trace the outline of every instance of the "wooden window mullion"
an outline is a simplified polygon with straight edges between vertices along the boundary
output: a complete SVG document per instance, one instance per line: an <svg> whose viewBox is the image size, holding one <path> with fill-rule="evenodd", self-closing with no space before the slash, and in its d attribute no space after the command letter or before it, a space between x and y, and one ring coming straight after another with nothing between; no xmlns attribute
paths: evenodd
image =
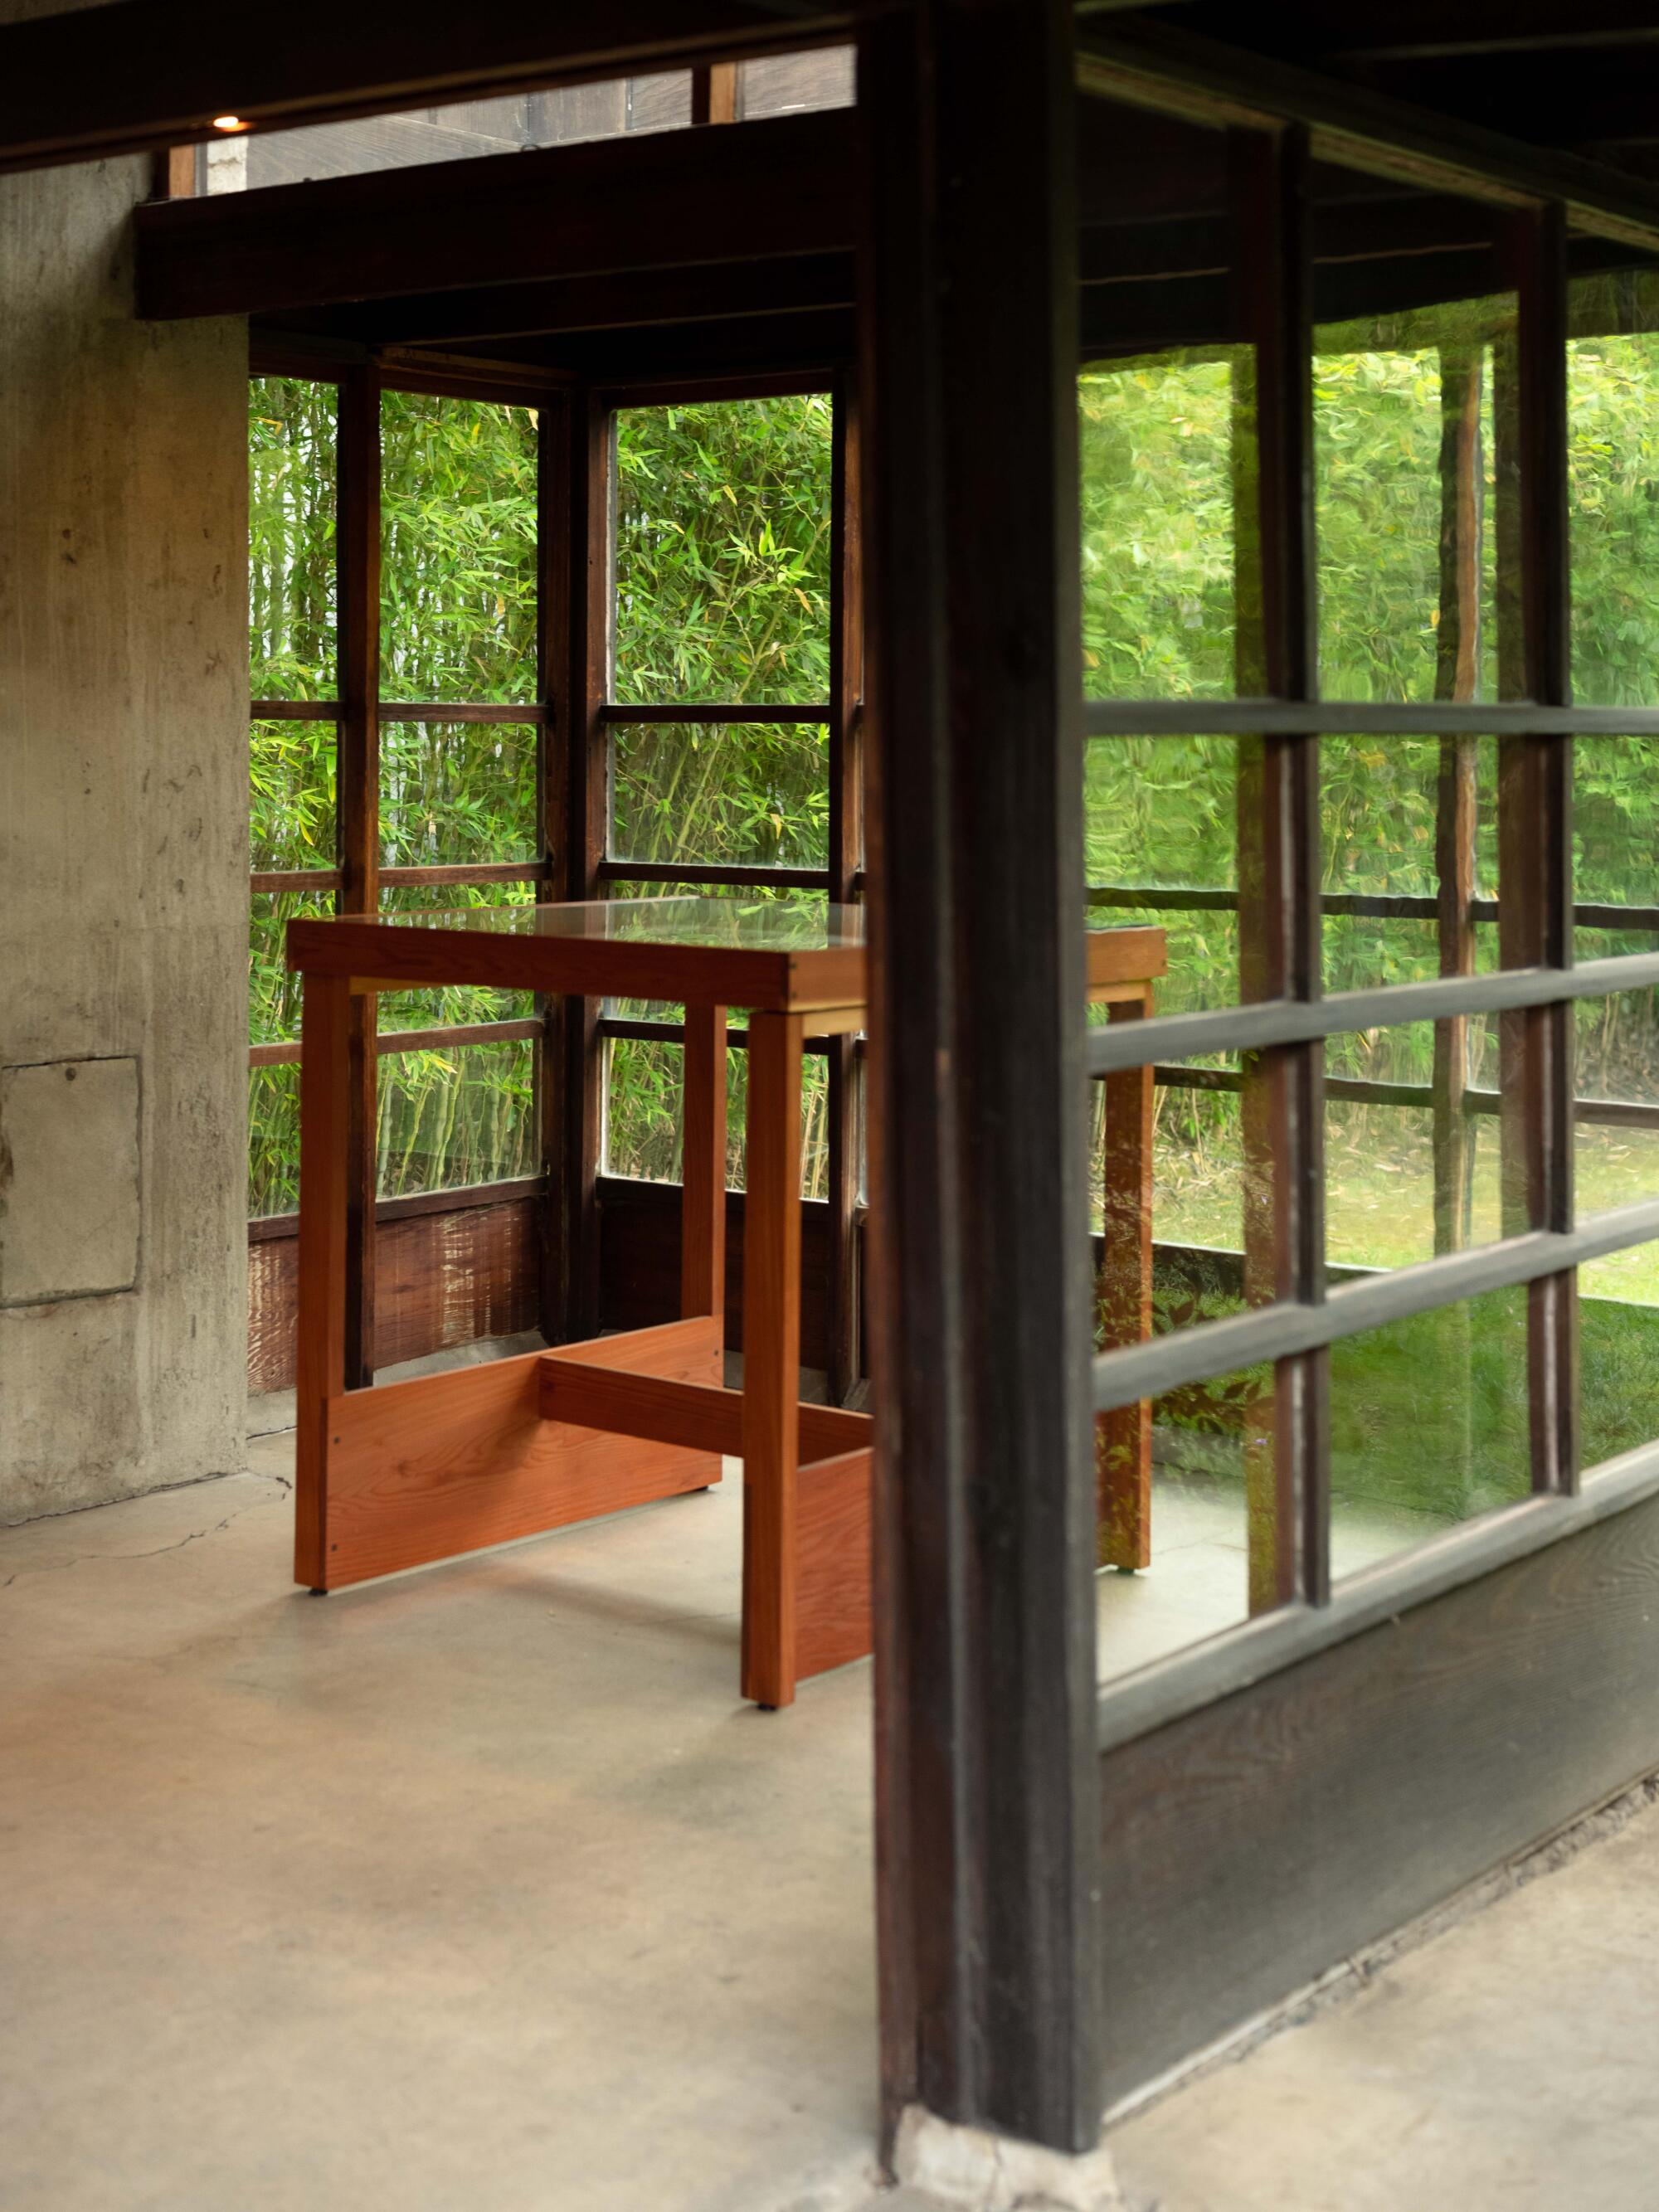
<svg viewBox="0 0 1659 2212"><path fill-rule="evenodd" d="M1240 688L1300 704L1316 697L1308 133L1300 126L1277 132L1237 131L1232 167L1241 302L1253 337L1254 453L1245 446L1240 481L1255 483L1255 513L1240 515L1242 540L1255 523L1255 575L1240 595ZM1240 998L1312 1000L1322 995L1317 736L1298 733L1242 737L1238 777ZM1246 1057L1243 1109L1246 1292L1253 1303L1324 1298L1323 1043L1278 1045ZM1322 1349L1278 1361L1271 1391L1251 1413L1246 1449L1250 1608L1261 1612L1297 1599L1321 1604L1328 1597L1328 1355Z"/></svg>
<svg viewBox="0 0 1659 2212"><path fill-rule="evenodd" d="M1514 230L1518 304L1513 423L1518 544L1514 582L1521 617L1518 651L1526 695L1542 707L1571 705L1567 471L1565 211L1555 204L1516 217ZM1557 733L1499 739L1499 944L1504 967L1571 967L1573 958L1571 736ZM1573 1227L1573 1006L1563 1001L1510 1013L1501 1019L1503 1205L1505 1233L1536 1229L1565 1231ZM1534 1489L1545 1493L1571 1493L1578 1486L1577 1312L1576 1270L1538 1279L1528 1287L1528 1361Z"/></svg>
<svg viewBox="0 0 1659 2212"><path fill-rule="evenodd" d="M345 370L339 385L336 544L339 713L337 764L337 813L340 882L336 910L343 915L376 913L380 896L380 714L381 536L380 382L373 368ZM350 1000L348 1035L351 1100L348 1140L346 1385L363 1388L374 1380L374 1226L377 1191L377 997L360 993Z"/></svg>
<svg viewBox="0 0 1659 2212"><path fill-rule="evenodd" d="M828 793L829 898L833 904L854 901L862 860L862 783L860 745L863 694L861 553L856 398L848 380L842 380L833 392L830 654L831 715L828 732ZM860 1322L858 1252L860 1074L853 1037L830 1040L827 1079L829 1239L829 1389L832 1403L843 1401L858 1379Z"/></svg>

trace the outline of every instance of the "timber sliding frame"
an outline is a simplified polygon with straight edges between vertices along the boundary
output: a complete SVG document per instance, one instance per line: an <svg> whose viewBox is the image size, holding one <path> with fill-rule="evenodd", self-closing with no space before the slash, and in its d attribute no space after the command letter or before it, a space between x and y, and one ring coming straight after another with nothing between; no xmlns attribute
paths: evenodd
<svg viewBox="0 0 1659 2212"><path fill-rule="evenodd" d="M1097 2136L1102 2069L1094 1731L1095 1502L1089 1371L1092 1295L1087 1231L1076 398L1075 113L1070 9L1050 0L933 0L872 23L860 49L865 220L864 356L872 940L872 1348L882 1425L876 1494L878 1793L885 2097L890 2127L905 2105L1075 2149Z"/></svg>
<svg viewBox="0 0 1659 2212"><path fill-rule="evenodd" d="M1237 911L1243 967L1238 1005L1087 1031L1085 1063L1097 1077L1153 1065L1169 1081L1241 1091L1247 1155L1270 1193L1246 1201L1246 1311L1094 1358L1092 1404L1102 1412L1270 1363L1275 1376L1262 1462L1248 1465L1251 1620L1103 1687L1097 1717L1105 2004L1103 2102L1118 2110L1166 2072L1659 1762L1659 1704L1650 1690L1659 1440L1609 1462L1580 1487L1577 1266L1659 1237L1659 1199L1577 1218L1572 1193L1574 1117L1653 1125L1652 1110L1575 1099L1571 1026L1577 1002L1659 985L1659 953L1574 961L1574 923L1652 929L1654 908L1575 908L1571 876L1574 736L1659 732L1659 709L1573 708L1569 675L1568 222L1644 255L1659 249L1659 210L1618 209L1623 179L1587 179L1583 165L1411 115L1391 102L1152 27L1107 23L1088 28L1078 73L1085 91L1225 129L1233 140L1238 286L1259 378L1259 539L1263 577L1261 660L1233 700L1089 702L1090 736L1234 735L1241 744L1239 892L1107 891L1095 903ZM1498 406L1500 522L1513 590L1498 593L1499 703L1476 703L1468 666L1443 665L1431 705L1320 700L1314 678L1310 161L1496 201L1519 326ZM1524 1285L1530 1496L1331 1586L1327 1367L1332 1346L1371 1328ZM1437 1024L1432 1085L1331 1085L1332 1094L1436 1108L1438 1143L1435 1257L1327 1288L1323 1249L1322 1056L1327 1037L1425 1020ZM1439 901L1320 895L1316 760L1323 735L1441 739ZM1322 912L1436 919L1442 972L1434 980L1321 995L1318 941ZM1448 1139L1471 1111L1499 1117L1501 1216L1498 1241L1462 1249L1462 1168ZM1471 750L1480 737L1497 739L1498 899L1474 901ZM1462 1056L1470 1017L1499 1024L1499 1089L1470 1095ZM1475 974L1474 921L1497 921L1501 968ZM1209 1054L1240 1054L1239 1072L1177 1065Z"/></svg>

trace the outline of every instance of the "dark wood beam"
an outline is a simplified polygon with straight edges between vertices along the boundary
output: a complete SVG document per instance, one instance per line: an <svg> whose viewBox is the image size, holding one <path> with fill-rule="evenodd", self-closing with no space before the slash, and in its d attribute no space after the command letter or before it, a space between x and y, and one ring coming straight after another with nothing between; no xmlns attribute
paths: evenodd
<svg viewBox="0 0 1659 2212"><path fill-rule="evenodd" d="M869 860L872 1065L872 1328L880 1432L876 1498L878 1803L885 2085L890 2118L902 2102L1073 2150L1094 2142L1099 2126L1098 1843L1092 1829L1095 1500L1089 1373L1092 1300L1086 1235L1076 450L1075 117L1069 0L933 0L881 18L861 47L860 109L870 177L861 417L866 444Z"/></svg>
<svg viewBox="0 0 1659 2212"><path fill-rule="evenodd" d="M1327 0L1278 0L1276 6L1245 14L1229 0L1197 0L1182 9L1178 21L1193 32L1313 64L1339 58L1434 60L1449 55L1545 52L1659 41L1659 9L1644 23L1643 8L1626 0L1587 0L1580 6L1562 0L1390 0L1386 9L1333 9Z"/></svg>
<svg viewBox="0 0 1659 2212"><path fill-rule="evenodd" d="M491 343L489 357L507 370L516 359L605 387L672 378L711 378L828 372L853 360L856 346L855 317L851 308L827 308L774 317L730 318L717 322L656 325L635 330ZM408 362L417 349L402 350L398 359Z"/></svg>
<svg viewBox="0 0 1659 2212"><path fill-rule="evenodd" d="M264 311L476 286L845 249L850 243L851 113L834 110L714 129L654 133L473 161L461 172L416 168L276 187L257 192L147 204L136 210L138 313L155 319Z"/></svg>
<svg viewBox="0 0 1659 2212"><path fill-rule="evenodd" d="M214 118L230 112L256 126L295 126L597 78L670 70L706 61L795 49L845 34L860 13L858 0L632 0L625 9L602 0L502 0L460 19L447 0L405 0L394 10L343 8L329 0L290 0L278 37L252 15L212 0L114 0L96 13L62 12L0 28L0 171L147 151L215 137Z"/></svg>
<svg viewBox="0 0 1659 2212"><path fill-rule="evenodd" d="M656 325L762 315L772 317L823 307L850 308L854 301L854 261L850 253L799 254L678 269L608 271L592 276L442 291L281 314L271 327L349 337L366 344L445 344L496 338L626 331Z"/></svg>

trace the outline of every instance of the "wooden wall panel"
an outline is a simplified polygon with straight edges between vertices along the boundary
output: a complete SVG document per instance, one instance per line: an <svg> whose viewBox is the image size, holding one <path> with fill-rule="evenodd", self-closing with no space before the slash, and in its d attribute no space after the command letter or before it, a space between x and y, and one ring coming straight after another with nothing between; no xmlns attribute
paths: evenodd
<svg viewBox="0 0 1659 2212"><path fill-rule="evenodd" d="M1099 1767L1109 2105L1427 1909L1659 1763L1659 1498L1650 1498L1226 1698L1105 1753Z"/></svg>
<svg viewBox="0 0 1659 2212"><path fill-rule="evenodd" d="M376 1367L384 1367L492 1336L507 1335L538 1327L539 1253L535 1200L522 1197L507 1202L381 1221L377 1234ZM678 1318L680 1218L678 1187L603 1178L599 1185L601 1269L600 1326L606 1329L641 1328ZM295 1377L297 1240L290 1234L250 1240L248 1388L256 1392L292 1388ZM822 1201L808 1201L803 1218L802 1357L805 1366L823 1369L829 1359L828 1209ZM743 1276L743 1196L728 1194L726 1343L740 1349Z"/></svg>
<svg viewBox="0 0 1659 2212"><path fill-rule="evenodd" d="M678 1185L658 1185L617 1178L600 1178L598 1188L601 1265L600 1324L605 1329L647 1327L677 1317L679 1292L680 1194ZM828 1287L829 1208L823 1200L803 1205L802 1247L801 1360L805 1368L826 1369L830 1351ZM726 1297L726 1342L728 1349L740 1349L744 1269L744 1196L733 1192L727 1196Z"/></svg>
<svg viewBox="0 0 1659 2212"><path fill-rule="evenodd" d="M487 1337L512 1334L537 1326L539 1250L536 1201L522 1198L502 1204L407 1216L379 1224L376 1249L377 1285L374 1364L383 1368ZM292 1235L250 1241L248 1384L255 1392L291 1388L295 1381L297 1238Z"/></svg>

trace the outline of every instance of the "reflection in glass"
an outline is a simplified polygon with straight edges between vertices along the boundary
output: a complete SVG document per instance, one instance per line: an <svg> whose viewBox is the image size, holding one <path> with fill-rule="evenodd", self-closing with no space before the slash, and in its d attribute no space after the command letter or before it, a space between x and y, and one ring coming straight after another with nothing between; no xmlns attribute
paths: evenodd
<svg viewBox="0 0 1659 2212"><path fill-rule="evenodd" d="M1492 698L1499 690L1501 567L1510 509L1516 297L1506 285L1501 207L1325 163L1312 167L1315 342L1313 369L1321 693L1332 699L1422 701Z"/></svg>
<svg viewBox="0 0 1659 2212"><path fill-rule="evenodd" d="M1248 1479L1251 1455L1270 1446L1262 1418L1272 1395L1272 1369L1263 1365L1182 1388L1153 1401L1152 1413L1151 1566L1133 1575L1106 1571L1097 1581L1097 1673L1101 1680L1113 1679L1245 1621L1249 1617Z"/></svg>
<svg viewBox="0 0 1659 2212"><path fill-rule="evenodd" d="M526 702L535 696L537 680L538 415L534 410L478 400L386 391L381 400L382 465L381 688L387 702Z"/></svg>
<svg viewBox="0 0 1659 2212"><path fill-rule="evenodd" d="M1531 1483L1527 1377L1527 1292L1524 1287L1494 1291L1342 1340L1331 1349L1332 1573L1340 1577L1363 1570L1460 1523L1528 1498Z"/></svg>
<svg viewBox="0 0 1659 2212"><path fill-rule="evenodd" d="M250 903L250 1041L257 1044L288 1041L299 1037L301 1010L301 977L287 970L285 946L287 925L291 920L327 918L334 910L333 894L325 891L313 894L294 892L252 895Z"/></svg>
<svg viewBox="0 0 1659 2212"><path fill-rule="evenodd" d="M833 404L825 394L620 410L616 419L615 623L613 697L625 702L817 703L829 699Z"/></svg>
<svg viewBox="0 0 1659 2212"><path fill-rule="evenodd" d="M1659 648L1659 599L1651 584L1659 558L1659 463L1651 428L1659 399L1659 264L1633 248L1611 248L1606 241L1579 239L1569 242L1572 258L1625 259L1629 266L1574 277L1569 286L1568 404L1573 696L1581 705L1655 704L1656 648Z"/></svg>
<svg viewBox="0 0 1659 2212"><path fill-rule="evenodd" d="M611 852L613 857L663 865L687 863L825 867L828 860L828 734L824 726L655 724L612 726Z"/></svg>
<svg viewBox="0 0 1659 2212"><path fill-rule="evenodd" d="M380 729L380 830L384 866L438 866L528 860L536 853L537 729L532 726L471 721L449 723L383 721Z"/></svg>
<svg viewBox="0 0 1659 2212"><path fill-rule="evenodd" d="M448 983L429 988L387 991L378 994L378 1026L381 1034L397 1030L526 1018L534 1012L533 994L489 986ZM485 909L521 909L532 904L533 886L527 884L459 886L451 884L382 886L380 908L384 918L414 919L434 908L464 914Z"/></svg>
<svg viewBox="0 0 1659 2212"><path fill-rule="evenodd" d="M295 1063L251 1068L249 1077L248 1217L254 1219L296 1212L299 1202L299 1066Z"/></svg>
<svg viewBox="0 0 1659 2212"><path fill-rule="evenodd" d="M254 872L332 867L336 865L336 791L337 727L331 721L268 720L252 724L250 747L250 866Z"/></svg>
<svg viewBox="0 0 1659 2212"><path fill-rule="evenodd" d="M337 390L333 384L278 377L252 379L249 389L249 567L250 687L254 699L317 700L331 698L337 689L335 557Z"/></svg>
<svg viewBox="0 0 1659 2212"><path fill-rule="evenodd" d="M618 1037L607 1040L604 1161L606 1174L672 1184L680 1180L683 1048L664 1040ZM822 1055L806 1054L802 1067L802 1197L823 1200L828 1194L828 1062ZM732 1190L744 1189L748 1054L732 1048L727 1054L726 1186ZM678 1019L679 1009L653 1009L656 1017Z"/></svg>
<svg viewBox="0 0 1659 2212"><path fill-rule="evenodd" d="M519 1041L381 1055L379 1061L378 1167L380 1195L389 1198L532 1176L538 1167L532 1043Z"/></svg>
<svg viewBox="0 0 1659 2212"><path fill-rule="evenodd" d="M1127 362L1091 364L1079 379L1085 689L1089 698L1222 697L1235 692L1234 407L1236 366L1233 354L1173 350Z"/></svg>

